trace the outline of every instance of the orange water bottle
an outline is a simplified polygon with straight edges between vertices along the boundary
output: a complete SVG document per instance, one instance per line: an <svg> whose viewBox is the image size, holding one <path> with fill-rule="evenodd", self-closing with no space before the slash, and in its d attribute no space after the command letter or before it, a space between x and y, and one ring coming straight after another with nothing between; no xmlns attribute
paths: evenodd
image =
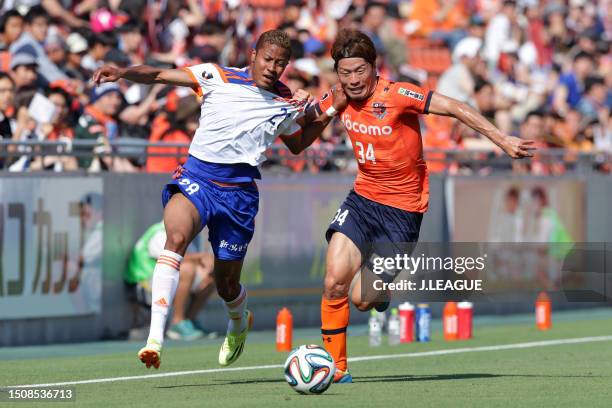
<svg viewBox="0 0 612 408"><path fill-rule="evenodd" d="M552 324L551 319L551 301L547 293L543 291L544 292L540 292L537 298L535 306L536 318L536 325L538 329L542 330L546 330L550 329Z"/></svg>
<svg viewBox="0 0 612 408"><path fill-rule="evenodd" d="M293 321L291 313L285 306L279 312L277 316L276 337L276 345L277 351L292 351L292 327Z"/></svg>
<svg viewBox="0 0 612 408"><path fill-rule="evenodd" d="M458 319L457 306L456 302L450 301L446 303L443 312L443 331L444 339L448 341L452 341L457 339L458 331Z"/></svg>

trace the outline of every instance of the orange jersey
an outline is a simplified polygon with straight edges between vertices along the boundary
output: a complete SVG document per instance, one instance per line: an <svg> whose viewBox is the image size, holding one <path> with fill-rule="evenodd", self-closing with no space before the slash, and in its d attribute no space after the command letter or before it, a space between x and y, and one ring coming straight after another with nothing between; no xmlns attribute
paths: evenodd
<svg viewBox="0 0 612 408"><path fill-rule="evenodd" d="M393 82L380 78L372 96L365 101L350 101L346 109L338 113L350 138L359 169L354 186L355 193L379 203L413 212L426 212L428 204L429 194L427 168L424 159L418 114L428 113L432 91L407 83ZM332 95L328 92L319 103L319 107L324 113L332 104Z"/></svg>

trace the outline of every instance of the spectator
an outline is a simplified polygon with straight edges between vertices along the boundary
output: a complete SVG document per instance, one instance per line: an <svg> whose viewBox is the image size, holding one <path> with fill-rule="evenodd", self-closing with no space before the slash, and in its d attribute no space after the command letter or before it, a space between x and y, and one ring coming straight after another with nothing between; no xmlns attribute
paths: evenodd
<svg viewBox="0 0 612 408"><path fill-rule="evenodd" d="M42 140L42 136L38 131L37 122L29 115L28 110L32 100L37 91L34 87L20 88L16 96L14 104L15 108L13 135L12 140L15 142ZM27 154L22 154L15 162L9 158L8 162L10 171L15 171L17 172L26 170L29 166L31 160ZM31 151L29 147L18 145L20 146L8 146L7 151L13 153L27 153Z"/></svg>
<svg viewBox="0 0 612 408"><path fill-rule="evenodd" d="M89 48L87 53L82 58L81 66L89 72L93 72L104 64L104 58L111 49L116 45L116 40L109 34L101 33L91 35L88 40L88 44Z"/></svg>
<svg viewBox="0 0 612 408"><path fill-rule="evenodd" d="M593 127L594 145L595 150L599 152L607 152L612 155L612 115L610 115L605 122L597 124ZM606 171L609 172L612 170L612 165L609 161L605 164L606 168Z"/></svg>
<svg viewBox="0 0 612 408"><path fill-rule="evenodd" d="M66 45L63 39L60 35L49 35L45 41L44 45L45 51L50 61L58 67L62 67L66 61Z"/></svg>
<svg viewBox="0 0 612 408"><path fill-rule="evenodd" d="M8 49L22 34L24 27L24 20L22 15L16 10L12 9L4 13L0 19L0 40L2 44L2 49Z"/></svg>
<svg viewBox="0 0 612 408"><path fill-rule="evenodd" d="M135 20L131 20L118 29L120 35L119 40L119 47L128 58L128 65L133 65L144 64L144 59L142 53L144 51L143 46L143 41L142 28Z"/></svg>
<svg viewBox="0 0 612 408"><path fill-rule="evenodd" d="M546 148L547 144L544 135L544 116L541 112L537 111L533 111L528 113L525 119L521 124L520 137L524 139L536 141L535 142L538 148Z"/></svg>
<svg viewBox="0 0 612 408"><path fill-rule="evenodd" d="M13 122L11 118L12 112L14 108L13 103L15 92L15 84L11 77L6 73L0 71L0 140L12 140L12 134ZM4 168L4 158L0 156L0 169Z"/></svg>
<svg viewBox="0 0 612 408"><path fill-rule="evenodd" d="M443 73L438 83L437 91L443 94L461 101L474 104L473 99L475 82L474 77L475 71L479 62L479 53L482 46L482 41L474 37L470 37L464 39L458 44L453 52L453 65Z"/></svg>
<svg viewBox="0 0 612 408"><path fill-rule="evenodd" d="M152 86L145 86L138 84L133 84L128 88L123 81L124 94L127 102L131 104L123 109L119 115L119 118L122 123L122 137L128 137L145 139L149 138L150 130L150 121L151 115L160 108L157 98L164 88L168 89L162 84L156 84ZM149 92L143 99L142 94Z"/></svg>
<svg viewBox="0 0 612 408"><path fill-rule="evenodd" d="M82 157L78 159L80 168L96 171L102 169L125 171L135 171L134 167L127 159L117 157L113 159L107 156L99 157L98 154L111 152L110 143L118 138L119 130L119 125L116 118L122 104L121 92L119 86L113 82L95 87L91 93L91 104L85 107L84 112L79 119L75 132L75 138L79 140L88 140L96 142L96 146L93 150L94 157ZM92 151L87 148L81 148L80 151Z"/></svg>
<svg viewBox="0 0 612 408"><path fill-rule="evenodd" d="M66 78L65 74L50 60L45 51L43 46L47 36L49 25L49 17L46 11L40 6L34 6L28 12L25 17L25 30L21 35L9 48L12 56L25 53L32 55L40 68L40 73L47 82L52 82L57 80Z"/></svg>
<svg viewBox="0 0 612 408"><path fill-rule="evenodd" d="M373 42L377 51L378 55L385 55L385 47L381 38L379 31L384 23L386 16L386 6L384 3L376 2L369 2L366 6L361 22L361 28L364 33L368 35Z"/></svg>
<svg viewBox="0 0 612 408"><path fill-rule="evenodd" d="M71 33L67 38L67 57L65 65L62 68L65 73L69 78L76 79L80 81L87 81L89 73L82 66L82 61L88 50L88 45L86 39L78 33Z"/></svg>
<svg viewBox="0 0 612 408"><path fill-rule="evenodd" d="M171 143L181 143L188 145L191 141L190 135L193 135L198 126L200 110L200 103L194 95L188 95L179 100L176 110L168 114L170 120L165 120L165 115L160 115L155 121L149 141L152 143L164 142ZM187 148L157 147L151 147L147 149L149 154L175 154L179 157L154 157L150 156L147 158L146 169L149 172L161 172L170 173L186 160L187 152Z"/></svg>
<svg viewBox="0 0 612 408"><path fill-rule="evenodd" d="M553 108L562 116L566 115L570 109L574 109L580 101L584 92L584 83L588 75L592 73L594 66L594 60L592 55L584 52L580 52L575 56L571 71L561 76L557 87L553 96Z"/></svg>
<svg viewBox="0 0 612 408"><path fill-rule="evenodd" d="M459 0L414 0L412 14L411 18L416 22L415 28L417 34L436 40L443 41L452 50L461 39L466 36L465 28L468 21L466 17L463 2Z"/></svg>
<svg viewBox="0 0 612 408"><path fill-rule="evenodd" d="M62 146L57 146L57 153L69 152L71 147L71 142L74 137L73 125L69 120L69 112L71 99L67 92L58 87L48 89L46 96L54 105L57 110L51 124L40 124L40 131L45 141L58 141L63 142L69 147L66 149ZM56 171L72 171L78 169L78 164L75 156L65 155L60 155L47 154L36 157L30 168L36 170L52 169Z"/></svg>
<svg viewBox="0 0 612 408"><path fill-rule="evenodd" d="M485 36L485 44L484 55L490 67L496 66L504 44L505 44L513 39L513 25L516 21L516 4L514 0L504 0L501 11L489 22Z"/></svg>
<svg viewBox="0 0 612 408"><path fill-rule="evenodd" d="M564 147L571 151L591 151L593 147L593 143L585 137L582 116L577 110L569 110L563 121L558 126L557 132L563 143Z"/></svg>
<svg viewBox="0 0 612 408"><path fill-rule="evenodd" d="M14 81L16 87L16 91L20 92L23 88L35 87L38 76L37 70L38 66L36 58L30 54L25 52L23 53L15 54L12 58L10 63L11 75Z"/></svg>
<svg viewBox="0 0 612 408"><path fill-rule="evenodd" d="M583 98L578 103L576 108L582 115L585 121L596 121L609 115L611 107L608 105L607 90L604 79L598 76L589 76L585 81L585 93Z"/></svg>
<svg viewBox="0 0 612 408"><path fill-rule="evenodd" d="M529 140L533 140L537 150L534 154L534 157L528 162L514 162L513 167L516 172L523 173L529 173L535 175L554 175L563 173L565 169L558 159L544 156L541 153L545 151L550 147L551 141L554 141L551 135L547 133L544 115L542 111L530 111L527 115L520 128L520 137Z"/></svg>
<svg viewBox="0 0 612 408"><path fill-rule="evenodd" d="M549 67L552 62L552 58L554 53L554 47L550 39L546 30L546 22L543 13L543 8L541 4L535 3L537 4L528 5L525 11L527 22L526 33L527 37L535 47L537 56L537 65L542 66Z"/></svg>
<svg viewBox="0 0 612 408"><path fill-rule="evenodd" d="M489 120L493 121L496 109L495 98L495 91L493 85L488 81L480 77L476 77L474 88L474 95L473 99L475 103L475 107Z"/></svg>
<svg viewBox="0 0 612 408"><path fill-rule="evenodd" d="M23 31L23 18L20 13L15 10L9 10L0 17L0 71L8 71L10 66L10 53L8 50L11 45L20 37Z"/></svg>

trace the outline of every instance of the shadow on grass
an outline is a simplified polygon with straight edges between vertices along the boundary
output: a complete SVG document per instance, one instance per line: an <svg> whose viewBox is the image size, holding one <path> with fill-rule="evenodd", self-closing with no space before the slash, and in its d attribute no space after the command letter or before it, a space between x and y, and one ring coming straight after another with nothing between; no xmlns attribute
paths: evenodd
<svg viewBox="0 0 612 408"><path fill-rule="evenodd" d="M190 387L203 387L220 386L233 385L254 384L277 383L285 383L285 379L279 378L281 379L259 379L236 381L212 380L216 383L193 384L189 384L168 386L158 386L154 388L165 389L181 388Z"/></svg>
<svg viewBox="0 0 612 408"><path fill-rule="evenodd" d="M464 380L477 379L508 378L600 378L603 376L589 375L560 375L510 374L472 373L463 373L459 374L418 375L388 375L360 377L354 378L354 383L383 382L404 382L427 381ZM160 386L154 387L160 389L169 389L193 387L209 387L235 385L264 384L285 383L284 379L256 379L237 381L213 380L215 382L210 383L196 384L186 384L166 386Z"/></svg>
<svg viewBox="0 0 612 408"><path fill-rule="evenodd" d="M479 379L502 378L506 378L510 377L515 378L594 378L602 376L584 375L557 375L505 374L477 373L463 373L459 374L420 375L390 375L376 376L360 377L354 378L354 382L358 383L373 382L398 382L431 381L454 380Z"/></svg>

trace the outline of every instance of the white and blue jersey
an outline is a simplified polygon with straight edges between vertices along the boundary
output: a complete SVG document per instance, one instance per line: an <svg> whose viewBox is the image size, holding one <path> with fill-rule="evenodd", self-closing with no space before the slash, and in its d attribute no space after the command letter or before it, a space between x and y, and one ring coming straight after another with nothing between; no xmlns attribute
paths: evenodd
<svg viewBox="0 0 612 408"><path fill-rule="evenodd" d="M254 234L254 220L258 210L259 197L257 188L253 180L261 177L257 166L266 160L265 152L280 135L297 135L302 131L296 120L303 115L305 105L291 100L291 92L284 84L277 82L276 93L258 88L246 69L228 68L208 63L185 68L194 81L193 88L203 99L199 124L189 150L189 157L186 163L178 168L171 183L167 184L162 195L164 207L173 194L181 191L198 209L203 227L209 226L209 239L216 257L223 260L238 260L244 258L248 244ZM221 186L215 182L242 184L237 186Z"/></svg>
<svg viewBox="0 0 612 408"><path fill-rule="evenodd" d="M189 150L189 154L203 161L228 164L243 163L256 166L265 161L265 152L280 135L290 135L300 132L300 127L295 120L303 114L304 105L291 100L291 91L278 81L276 94L257 87L248 70L223 67L208 63L185 68L194 81L194 88L203 98L199 123Z"/></svg>

